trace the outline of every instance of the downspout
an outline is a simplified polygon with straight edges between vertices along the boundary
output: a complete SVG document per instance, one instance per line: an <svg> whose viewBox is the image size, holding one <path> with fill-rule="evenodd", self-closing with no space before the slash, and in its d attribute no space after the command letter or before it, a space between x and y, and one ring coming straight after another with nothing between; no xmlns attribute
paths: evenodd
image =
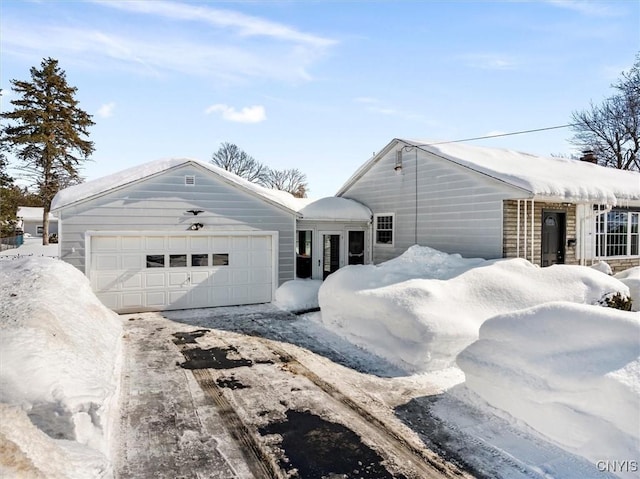
<svg viewBox="0 0 640 479"><path fill-rule="evenodd" d="M528 235L527 224L528 226L527 217L527 202L528 201L524 200L524 210L523 214L524 228L524 241L523 243L524 249L523 256L525 260L527 256L527 245Z"/></svg>
<svg viewBox="0 0 640 479"><path fill-rule="evenodd" d="M535 205L533 197L531 200L531 255L531 263L534 264L534 245L535 247L534 241L535 231L534 227L535 211Z"/></svg>
<svg viewBox="0 0 640 479"><path fill-rule="evenodd" d="M521 204L521 200L517 199L517 212L516 245L516 257L519 258L520 256L520 216L521 212L520 210Z"/></svg>

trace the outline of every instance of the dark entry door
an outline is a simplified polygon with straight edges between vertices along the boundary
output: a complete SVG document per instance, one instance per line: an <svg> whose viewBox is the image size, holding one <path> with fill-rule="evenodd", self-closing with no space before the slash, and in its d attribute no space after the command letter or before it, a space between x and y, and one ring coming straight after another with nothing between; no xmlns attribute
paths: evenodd
<svg viewBox="0 0 640 479"><path fill-rule="evenodd" d="M565 228L566 214L561 212L543 212L542 233L541 243L542 253L542 266L549 266L555 264L564 264L565 258Z"/></svg>
<svg viewBox="0 0 640 479"><path fill-rule="evenodd" d="M348 231L348 264L353 265L364 264L364 251L365 231Z"/></svg>
<svg viewBox="0 0 640 479"><path fill-rule="evenodd" d="M323 280L330 274L338 270L340 266L340 244L341 236L338 234L322 234L323 242L323 255L322 266Z"/></svg>

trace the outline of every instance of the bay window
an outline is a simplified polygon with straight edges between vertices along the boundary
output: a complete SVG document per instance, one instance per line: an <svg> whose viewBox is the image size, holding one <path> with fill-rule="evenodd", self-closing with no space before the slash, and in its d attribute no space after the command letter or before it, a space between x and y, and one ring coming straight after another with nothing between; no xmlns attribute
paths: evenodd
<svg viewBox="0 0 640 479"><path fill-rule="evenodd" d="M614 209L608 212L598 215L596 221L596 257L636 256L640 254L640 239L639 228L640 212L622 209Z"/></svg>

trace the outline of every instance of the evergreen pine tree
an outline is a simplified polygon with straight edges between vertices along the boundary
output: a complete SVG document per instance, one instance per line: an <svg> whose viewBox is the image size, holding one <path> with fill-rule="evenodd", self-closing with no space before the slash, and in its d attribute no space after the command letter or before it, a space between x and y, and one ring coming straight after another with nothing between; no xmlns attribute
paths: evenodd
<svg viewBox="0 0 640 479"><path fill-rule="evenodd" d="M44 204L43 227L43 244L48 244L48 218L51 202L57 191L61 188L81 181L78 169L82 162L87 160L94 149L94 143L88 140L88 128L94 124L90 115L78 107L78 101L74 98L77 88L68 86L65 73L58 65L58 60L47 58L41 62L41 68L31 67L31 81L11 80L12 89L19 97L11 101L15 110L0 114L3 119L9 120L9 124L3 127L1 136L2 144L13 152L20 163L17 168L33 181Z"/></svg>

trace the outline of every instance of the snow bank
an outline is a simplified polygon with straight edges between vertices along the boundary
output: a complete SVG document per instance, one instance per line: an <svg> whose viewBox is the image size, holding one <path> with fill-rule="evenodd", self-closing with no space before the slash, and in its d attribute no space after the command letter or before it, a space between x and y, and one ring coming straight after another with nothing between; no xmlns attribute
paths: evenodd
<svg viewBox="0 0 640 479"><path fill-rule="evenodd" d="M622 271L614 276L614 277L622 282L629 288L632 301L632 311L640 311L640 266L639 266Z"/></svg>
<svg viewBox="0 0 640 479"><path fill-rule="evenodd" d="M485 322L480 329L480 339L461 352L456 362L466 375L466 386L492 405L523 421L569 451L582 455L594 463L598 461L620 461L636 459L640 444L640 319L637 314L603 307L556 302L494 317Z"/></svg>
<svg viewBox="0 0 640 479"><path fill-rule="evenodd" d="M59 260L40 257L30 257L0 262L0 385L0 402L23 411L37 429L31 428L12 436L5 431L4 440L11 442L19 455L36 463L36 456L47 455L49 450L65 449L73 457L101 456L102 460L95 467L103 472L107 469L111 413L117 399L121 323L117 315L102 305L92 292L87 278L75 268ZM10 422L10 409L3 407L1 424L4 429L20 424L25 418ZM40 431L47 434L48 446L34 449L34 445L46 443ZM92 477L78 473L78 477Z"/></svg>
<svg viewBox="0 0 640 479"><path fill-rule="evenodd" d="M322 280L298 279L297 280L289 281L280 286L276 291L274 304L281 309L293 312L301 311L318 308L318 291L322 284Z"/></svg>
<svg viewBox="0 0 640 479"><path fill-rule="evenodd" d="M425 247L413 246L400 257L380 265L348 266L327 277L319 292L319 299L324 325L338 334L410 371L421 371L438 369L451 366L460 351L477 339L480 326L487 319L493 316L552 301L567 301L579 303L594 304L607 294L619 291L628 296L628 288L618 280L588 267L557 265L547 268L540 268L522 259L502 260L465 259L457 255L450 255Z"/></svg>

